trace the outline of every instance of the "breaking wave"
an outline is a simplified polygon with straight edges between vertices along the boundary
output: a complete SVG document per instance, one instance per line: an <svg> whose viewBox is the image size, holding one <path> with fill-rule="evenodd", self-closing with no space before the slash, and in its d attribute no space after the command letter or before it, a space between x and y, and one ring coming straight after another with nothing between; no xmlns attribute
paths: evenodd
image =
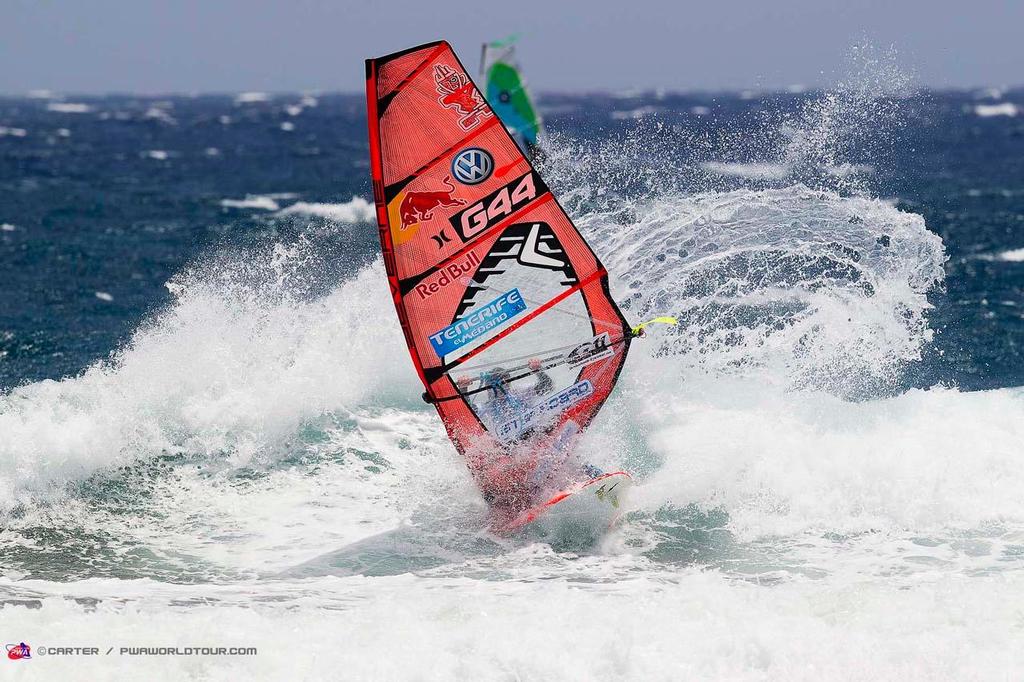
<svg viewBox="0 0 1024 682"><path fill-rule="evenodd" d="M279 211L276 215L296 215L322 217L337 223L369 223L376 220L374 205L369 201L360 197L353 197L350 201L342 203L321 203L297 202Z"/></svg>

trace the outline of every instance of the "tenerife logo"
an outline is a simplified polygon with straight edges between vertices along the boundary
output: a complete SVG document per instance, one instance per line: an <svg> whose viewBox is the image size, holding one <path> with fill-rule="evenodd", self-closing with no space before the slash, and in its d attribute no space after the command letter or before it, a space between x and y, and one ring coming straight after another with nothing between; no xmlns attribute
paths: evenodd
<svg viewBox="0 0 1024 682"><path fill-rule="evenodd" d="M486 151L479 148L468 148L458 153L454 158L451 165L452 174L460 182L467 185L476 185L486 180L491 176L494 166L493 157Z"/></svg>
<svg viewBox="0 0 1024 682"><path fill-rule="evenodd" d="M474 128L484 119L493 116L482 97L464 73L444 64L436 64L434 68L434 78L436 90L439 95L437 102L445 108L455 110L459 115L458 123L463 130L468 131Z"/></svg>
<svg viewBox="0 0 1024 682"><path fill-rule="evenodd" d="M528 308L517 287L507 292L468 315L455 321L450 325L429 336L430 343L440 358L477 339L483 335L503 325Z"/></svg>
<svg viewBox="0 0 1024 682"><path fill-rule="evenodd" d="M14 660L31 659L31 647L22 641L20 644L6 644L7 655L10 660Z"/></svg>
<svg viewBox="0 0 1024 682"><path fill-rule="evenodd" d="M493 192L476 203L450 217L450 222L464 243L468 242L535 198L548 191L548 189L538 174L533 170Z"/></svg>

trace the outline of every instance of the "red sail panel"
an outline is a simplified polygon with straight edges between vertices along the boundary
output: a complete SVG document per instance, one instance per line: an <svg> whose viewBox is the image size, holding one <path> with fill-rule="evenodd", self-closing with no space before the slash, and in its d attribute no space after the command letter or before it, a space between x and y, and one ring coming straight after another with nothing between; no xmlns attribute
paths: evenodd
<svg viewBox="0 0 1024 682"><path fill-rule="evenodd" d="M629 347L629 327L610 295L604 267L488 105L447 43L435 42L367 62L367 91L372 178L384 261L398 315L416 368L452 439L485 492L497 485L523 485L534 475L543 452L565 451L578 432L590 423L613 388Z"/></svg>

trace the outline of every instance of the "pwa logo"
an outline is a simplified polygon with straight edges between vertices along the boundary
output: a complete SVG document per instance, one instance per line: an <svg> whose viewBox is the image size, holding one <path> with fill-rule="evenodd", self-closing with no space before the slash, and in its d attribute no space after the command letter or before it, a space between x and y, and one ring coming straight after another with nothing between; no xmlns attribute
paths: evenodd
<svg viewBox="0 0 1024 682"><path fill-rule="evenodd" d="M516 179L451 217L450 222L464 242L468 242L535 198L549 190L538 174L532 171Z"/></svg>
<svg viewBox="0 0 1024 682"><path fill-rule="evenodd" d="M20 644L10 644L6 645L7 655L10 660L31 659L31 647L22 641Z"/></svg>

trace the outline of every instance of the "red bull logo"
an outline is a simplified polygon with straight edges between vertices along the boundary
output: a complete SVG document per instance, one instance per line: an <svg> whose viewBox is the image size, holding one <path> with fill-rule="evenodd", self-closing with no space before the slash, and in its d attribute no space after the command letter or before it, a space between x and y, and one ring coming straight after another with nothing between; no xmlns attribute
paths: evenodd
<svg viewBox="0 0 1024 682"><path fill-rule="evenodd" d="M400 205L399 212L401 223L401 230L405 230L410 226L432 218L435 210L439 208L465 205L465 200L452 197L455 189L450 177L446 177L444 182L448 187L448 191L407 191Z"/></svg>
<svg viewBox="0 0 1024 682"><path fill-rule="evenodd" d="M465 257L442 268L438 276L434 276L423 282L416 285L415 290L419 295L421 300L428 298L453 282L458 282L464 277L471 275L480 264L480 258L471 250Z"/></svg>
<svg viewBox="0 0 1024 682"><path fill-rule="evenodd" d="M482 119L491 117L493 113L488 109L485 101L465 74L454 69L444 64L436 64L434 68L434 78L437 91L440 95L438 101L444 108L455 110L459 115L459 125L463 130L468 131L476 127Z"/></svg>

